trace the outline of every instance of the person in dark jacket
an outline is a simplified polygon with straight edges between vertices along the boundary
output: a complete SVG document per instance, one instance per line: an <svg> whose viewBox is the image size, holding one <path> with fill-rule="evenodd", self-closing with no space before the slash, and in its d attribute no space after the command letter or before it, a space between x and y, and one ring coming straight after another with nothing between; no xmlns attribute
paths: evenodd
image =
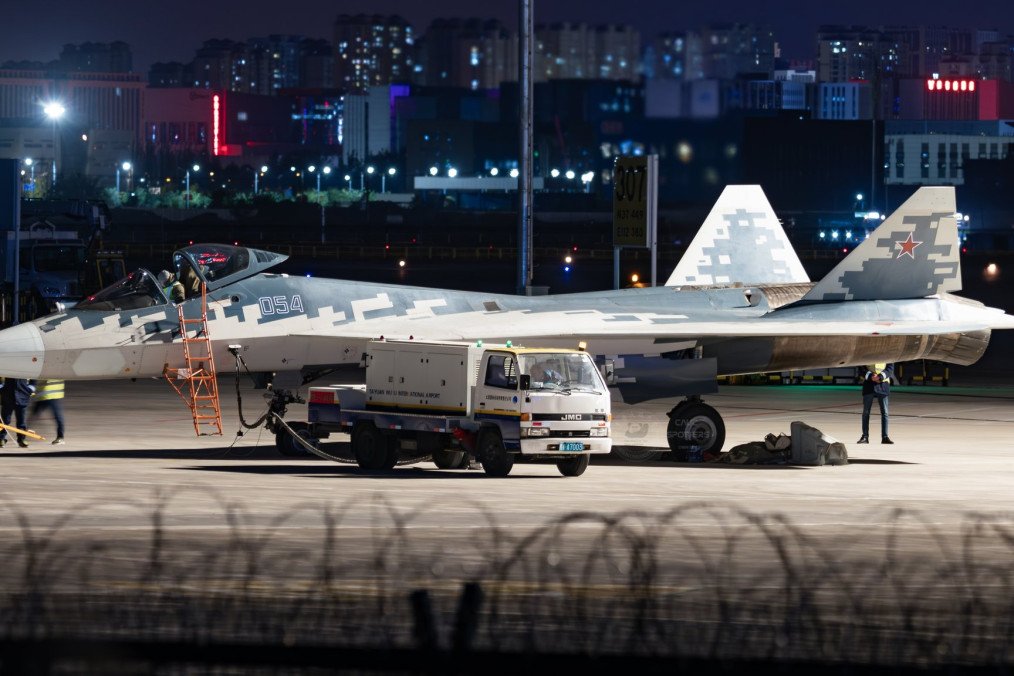
<svg viewBox="0 0 1014 676"><path fill-rule="evenodd" d="M22 430L26 429L26 411L32 395L36 389L33 382L25 379L5 378L3 384L0 388L0 418L5 425L10 425L13 413L16 420L16 427ZM5 445L8 437L6 428L0 428L0 447ZM17 433L17 442L20 447L27 447L24 434Z"/></svg>
<svg viewBox="0 0 1014 676"><path fill-rule="evenodd" d="M863 390L862 435L857 443L864 444L869 443L869 420L873 401L876 400L879 406L881 418L882 444L891 444L895 443L888 436L889 419L888 402L890 391L890 384L894 377L893 364L874 364L868 366L863 382Z"/></svg>

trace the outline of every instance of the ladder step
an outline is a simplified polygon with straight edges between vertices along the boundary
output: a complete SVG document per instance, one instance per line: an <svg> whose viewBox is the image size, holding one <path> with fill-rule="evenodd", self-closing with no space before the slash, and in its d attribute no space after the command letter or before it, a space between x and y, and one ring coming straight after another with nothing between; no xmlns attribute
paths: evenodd
<svg viewBox="0 0 1014 676"><path fill-rule="evenodd" d="M202 312L199 318L184 317L182 305L178 309L179 333L183 347L185 368L165 368L165 374L169 382L191 410L195 431L199 436L223 433L215 366L208 332L206 288L202 288ZM188 392L184 391L182 383L175 382L185 380L190 384Z"/></svg>

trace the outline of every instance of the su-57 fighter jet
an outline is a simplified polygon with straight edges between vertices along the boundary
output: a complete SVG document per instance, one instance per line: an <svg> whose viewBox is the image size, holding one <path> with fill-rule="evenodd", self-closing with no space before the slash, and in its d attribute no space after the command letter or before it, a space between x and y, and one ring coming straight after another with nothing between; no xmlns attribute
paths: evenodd
<svg viewBox="0 0 1014 676"><path fill-rule="evenodd" d="M174 254L175 270L190 296L181 303L184 317L198 320L202 314L201 283L207 288L207 333L218 364L240 356L252 372L302 372L305 381L335 366L360 363L366 341L380 337L425 340L506 341L529 345L584 342L628 401L665 396L686 396L669 412L668 433L671 449L683 452L692 445L716 453L725 441L723 418L700 397L717 390L716 376L923 359L971 365L984 353L992 329L1014 328L1014 317L950 293L961 289L954 188L921 188L821 281L811 284L759 186L730 186L725 190L664 287L530 297L290 276L270 272L285 256L261 250L216 244L191 245ZM184 362L179 310L149 271L140 269L68 310L0 331L0 375L24 378L94 379L156 377ZM276 389L276 410L282 410L292 393Z"/></svg>

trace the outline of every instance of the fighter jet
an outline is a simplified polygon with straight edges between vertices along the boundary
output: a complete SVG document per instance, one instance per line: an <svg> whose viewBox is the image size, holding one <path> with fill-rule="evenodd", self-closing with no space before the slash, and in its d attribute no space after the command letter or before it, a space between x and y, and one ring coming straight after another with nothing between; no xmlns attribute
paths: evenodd
<svg viewBox="0 0 1014 676"><path fill-rule="evenodd" d="M821 280L811 284L759 185L727 187L664 287L530 297L292 276L270 272L287 257L262 250L219 244L197 244L175 252L172 267L187 293L178 306L149 270L140 269L68 310L0 331L0 375L24 378L96 379L157 377L184 363L180 316L198 320L206 301L207 333L218 365L240 358L251 372L301 372L304 383L336 366L360 364L367 340L381 338L503 342L531 345L583 345L597 359L627 401L656 397L686 397L669 412L668 435L671 450L684 453L690 446L717 453L725 439L723 418L700 397L717 390L717 376L924 359L971 365L985 352L992 329L1014 328L1014 317L951 293L960 289L960 266L954 190L948 187L921 188ZM293 395L277 387L275 409L282 411Z"/></svg>

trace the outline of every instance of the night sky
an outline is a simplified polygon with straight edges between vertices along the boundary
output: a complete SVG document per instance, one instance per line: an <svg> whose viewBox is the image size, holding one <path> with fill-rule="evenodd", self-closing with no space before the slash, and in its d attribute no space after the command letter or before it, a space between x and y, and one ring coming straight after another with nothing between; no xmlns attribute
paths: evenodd
<svg viewBox="0 0 1014 676"><path fill-rule="evenodd" d="M404 16L421 33L435 17L495 16L516 28L517 3L513 0L478 2L472 0L363 0L280 2L276 0L175 0L161 4L125 3L119 0L36 2L5 2L0 17L0 62L23 59L45 61L56 59L63 43L125 41L132 46L135 70L144 73L153 61L189 61L203 40L213 38L245 39L275 33L330 38L332 20L340 13L395 13ZM1002 35L1014 32L1014 2L970 2L854 0L844 3L732 0L705 2L679 2L675 0L635 0L623 3L615 0L535 0L536 21L583 21L591 23L628 23L640 30L645 41L660 31L693 28L714 21L766 22L772 26L786 58L814 58L814 29L823 23L930 25L998 29Z"/></svg>

